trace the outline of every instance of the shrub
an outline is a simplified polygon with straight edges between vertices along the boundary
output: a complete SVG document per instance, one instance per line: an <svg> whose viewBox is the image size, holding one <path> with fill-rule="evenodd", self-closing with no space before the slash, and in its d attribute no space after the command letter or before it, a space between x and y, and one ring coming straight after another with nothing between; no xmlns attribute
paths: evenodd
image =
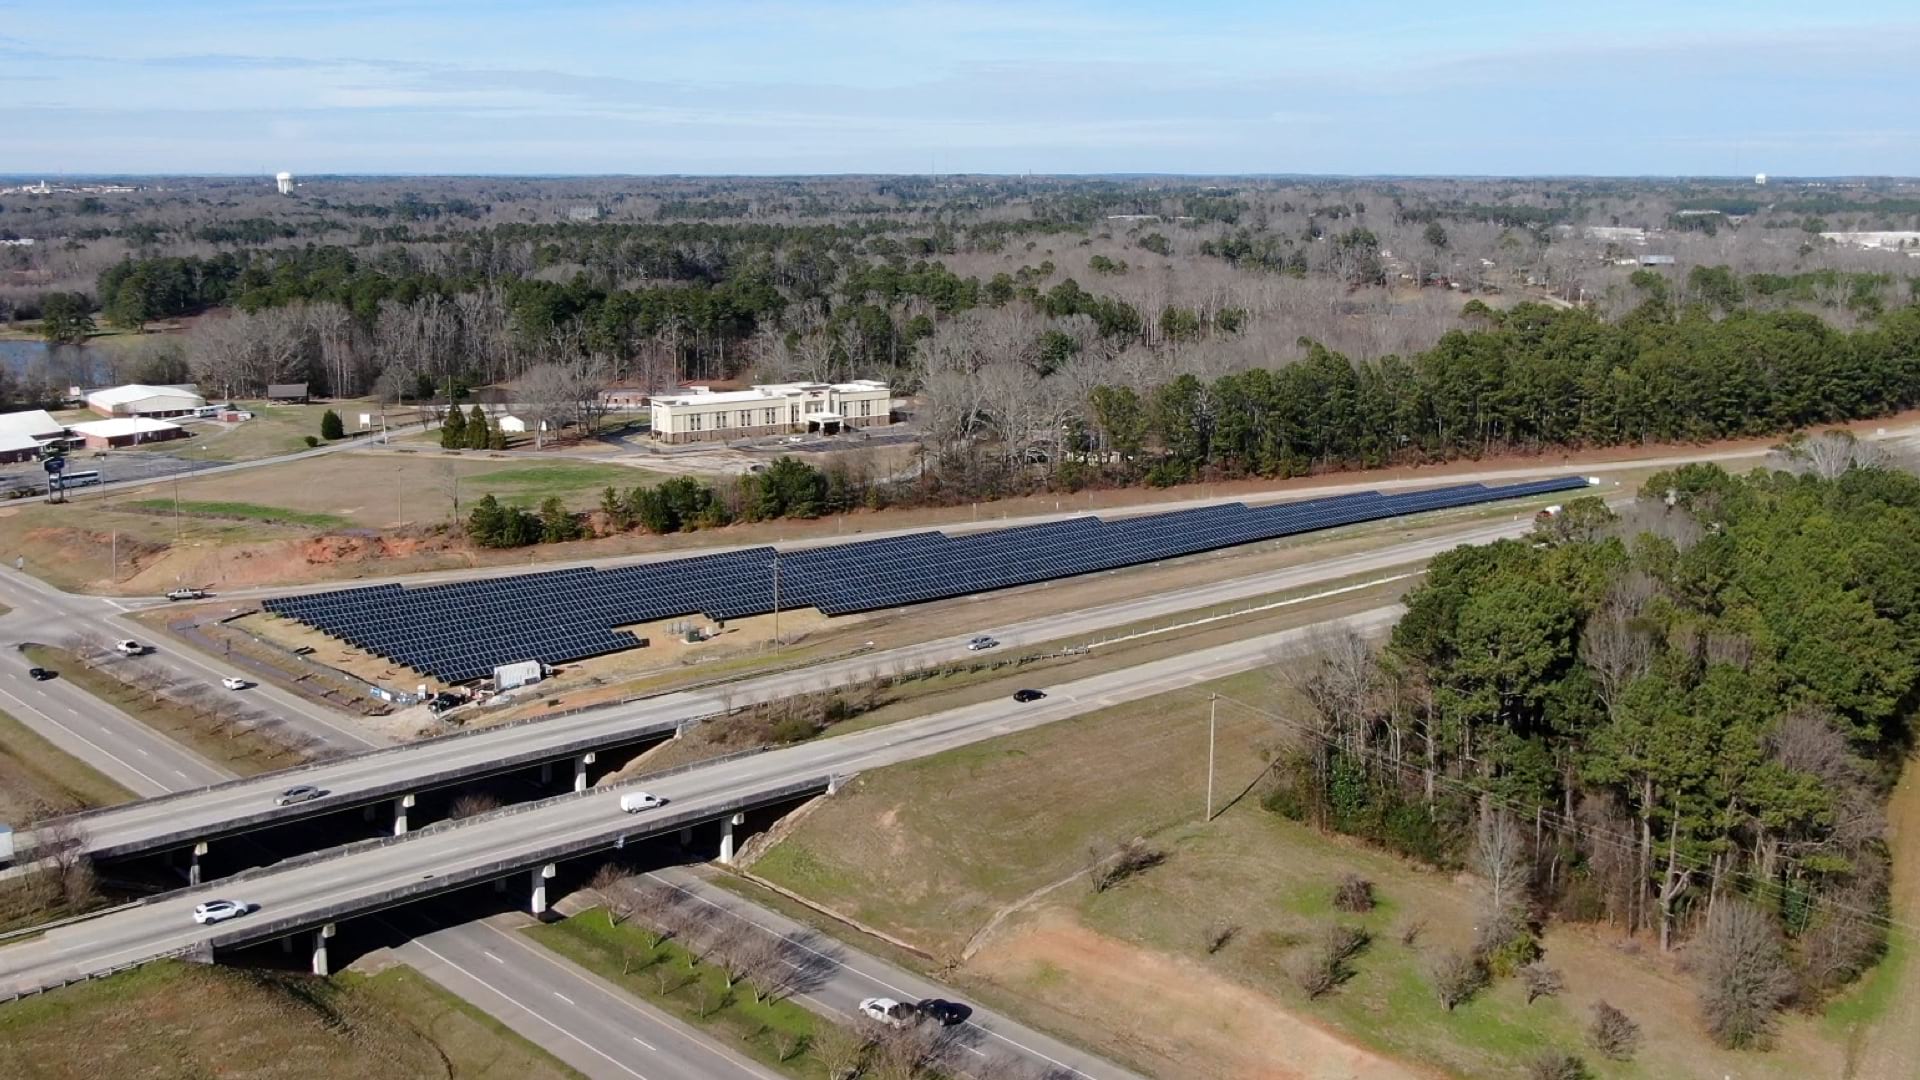
<svg viewBox="0 0 1920 1080"><path fill-rule="evenodd" d="M1295 981L1312 1000L1333 990L1352 976L1353 972L1348 962L1369 944L1370 938L1366 931L1357 927L1336 924L1328 927L1316 949L1293 969Z"/></svg>
<svg viewBox="0 0 1920 1080"><path fill-rule="evenodd" d="M1470 1000L1486 985L1487 975L1485 967L1476 957L1464 952L1449 952L1439 956L1430 965L1429 974L1436 995L1445 1009L1450 1012L1458 1005Z"/></svg>
<svg viewBox="0 0 1920 1080"><path fill-rule="evenodd" d="M1094 892L1104 892L1132 877L1165 861L1165 852L1139 837L1121 844L1111 855L1098 860L1090 872Z"/></svg>
<svg viewBox="0 0 1920 1080"><path fill-rule="evenodd" d="M309 448L315 448L319 446L321 441L318 437L312 435L304 436L305 445Z"/></svg>
<svg viewBox="0 0 1920 1080"><path fill-rule="evenodd" d="M1343 876L1335 890L1333 905L1340 911L1351 913L1364 913L1372 910L1376 903L1373 883L1355 874L1350 873Z"/></svg>
<svg viewBox="0 0 1920 1080"><path fill-rule="evenodd" d="M1588 1029L1588 1038L1591 1045L1604 1056L1612 1060L1627 1061L1635 1055L1640 1039L1640 1026L1620 1010L1603 1000L1593 1006L1593 1017Z"/></svg>
<svg viewBox="0 0 1920 1080"><path fill-rule="evenodd" d="M1527 1080L1585 1080L1590 1075L1584 1063L1578 1056L1559 1050L1543 1050L1528 1061L1526 1072Z"/></svg>
<svg viewBox="0 0 1920 1080"><path fill-rule="evenodd" d="M341 418L338 413L330 408L323 413L320 426L320 433L322 438L328 440L336 440L344 437L344 426Z"/></svg>
<svg viewBox="0 0 1920 1080"><path fill-rule="evenodd" d="M1526 989L1526 998L1528 1005L1542 997L1553 997L1558 995L1564 987L1564 982L1561 974L1558 970L1547 966L1538 959L1527 964L1519 970Z"/></svg>

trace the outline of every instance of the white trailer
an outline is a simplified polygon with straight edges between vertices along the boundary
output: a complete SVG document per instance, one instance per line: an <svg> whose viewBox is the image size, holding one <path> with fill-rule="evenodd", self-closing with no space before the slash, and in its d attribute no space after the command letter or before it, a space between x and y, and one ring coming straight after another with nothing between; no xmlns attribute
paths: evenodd
<svg viewBox="0 0 1920 1080"><path fill-rule="evenodd" d="M494 687L496 691L504 691L538 682L545 677L546 669L542 662L534 660L499 666L494 669Z"/></svg>

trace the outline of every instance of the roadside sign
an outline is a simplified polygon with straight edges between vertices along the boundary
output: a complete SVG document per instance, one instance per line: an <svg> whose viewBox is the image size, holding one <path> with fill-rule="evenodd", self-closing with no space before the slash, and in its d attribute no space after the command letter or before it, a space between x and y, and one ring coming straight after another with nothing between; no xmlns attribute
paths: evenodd
<svg viewBox="0 0 1920 1080"><path fill-rule="evenodd" d="M66 459L62 456L55 456L46 459L44 462L44 468L47 473L52 474L56 474L63 471Z"/></svg>

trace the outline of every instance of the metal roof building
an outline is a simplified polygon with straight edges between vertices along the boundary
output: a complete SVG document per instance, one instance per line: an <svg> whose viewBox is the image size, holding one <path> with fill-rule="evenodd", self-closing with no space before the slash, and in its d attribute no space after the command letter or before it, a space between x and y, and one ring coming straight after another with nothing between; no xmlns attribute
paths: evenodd
<svg viewBox="0 0 1920 1080"><path fill-rule="evenodd" d="M136 416L161 417L191 414L207 404L205 398L189 389L177 387L130 384L91 392L86 395L86 402L89 409L102 416Z"/></svg>

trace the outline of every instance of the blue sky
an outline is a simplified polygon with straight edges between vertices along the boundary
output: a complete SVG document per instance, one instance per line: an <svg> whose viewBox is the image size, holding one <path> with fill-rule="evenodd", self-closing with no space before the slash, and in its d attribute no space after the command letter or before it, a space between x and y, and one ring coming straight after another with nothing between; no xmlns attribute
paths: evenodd
<svg viewBox="0 0 1920 1080"><path fill-rule="evenodd" d="M618 3L141 0L0 1L0 172L692 173L1037 172L1584 174L1920 174L1920 7L1911 0L1610 0L1588 5L1536 2L1014 0L682 0Z"/></svg>

